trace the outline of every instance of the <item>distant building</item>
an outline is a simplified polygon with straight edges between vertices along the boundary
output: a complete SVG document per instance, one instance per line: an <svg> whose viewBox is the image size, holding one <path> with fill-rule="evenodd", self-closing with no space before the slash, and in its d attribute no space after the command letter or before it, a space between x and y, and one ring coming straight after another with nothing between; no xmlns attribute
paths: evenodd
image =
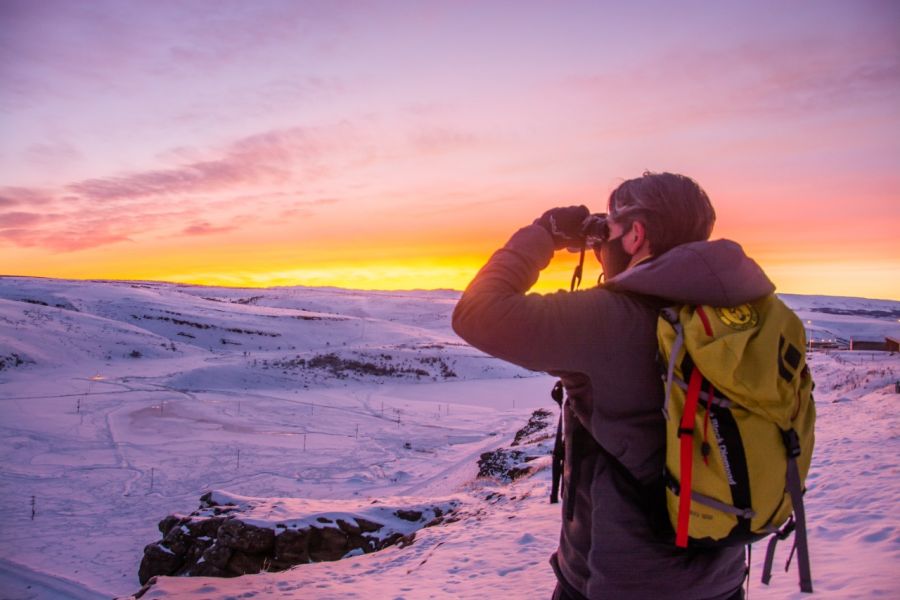
<svg viewBox="0 0 900 600"><path fill-rule="evenodd" d="M890 336L885 338L885 350L892 352L900 352L900 337L894 337Z"/></svg>
<svg viewBox="0 0 900 600"><path fill-rule="evenodd" d="M830 340L811 340L809 343L809 347L811 350L816 349L845 349L848 347L846 344L842 345L837 342Z"/></svg>
<svg viewBox="0 0 900 600"><path fill-rule="evenodd" d="M891 351L896 352L900 343L896 337L886 337L883 341L869 340L851 340L850 345L850 350L857 351Z"/></svg>
<svg viewBox="0 0 900 600"><path fill-rule="evenodd" d="M882 351L886 349L884 341L866 340L851 340L850 349L854 351Z"/></svg>

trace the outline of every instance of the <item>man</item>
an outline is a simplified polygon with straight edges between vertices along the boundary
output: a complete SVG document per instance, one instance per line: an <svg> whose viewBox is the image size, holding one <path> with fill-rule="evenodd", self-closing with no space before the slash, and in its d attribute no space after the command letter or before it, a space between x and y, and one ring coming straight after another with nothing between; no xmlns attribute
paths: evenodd
<svg viewBox="0 0 900 600"><path fill-rule="evenodd" d="M550 559L558 579L555 599L661 599L731 600L744 597L741 588L746 572L742 547L699 550L677 548L658 517L665 519L664 492L660 484L665 458L664 394L657 365L656 323L660 308L674 304L704 304L729 307L756 300L774 291L774 285L737 244L726 240L709 241L716 214L705 192L690 178L669 173L645 173L642 177L623 182L609 197L607 222L594 249L604 271L604 283L588 290L544 295L526 294L557 250L582 243L589 211L585 206L553 209L514 234L507 244L493 255L465 291L453 314L453 330L475 347L512 363L561 377L567 393L563 414L566 448L563 477L563 516L559 549Z"/></svg>

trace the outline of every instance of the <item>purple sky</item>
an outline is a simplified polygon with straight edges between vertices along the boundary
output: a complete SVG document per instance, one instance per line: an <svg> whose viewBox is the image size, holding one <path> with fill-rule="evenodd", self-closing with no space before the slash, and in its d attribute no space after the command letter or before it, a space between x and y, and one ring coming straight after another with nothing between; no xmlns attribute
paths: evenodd
<svg viewBox="0 0 900 600"><path fill-rule="evenodd" d="M600 211L612 186L647 169L680 171L695 177L709 191L721 218L715 235L737 238L770 271L782 290L900 298L900 201L900 4L893 2L637 2L626 7L614 2L94 2L0 0L0 273L82 277L132 277L254 284L295 282L352 285L365 270L368 286L410 275L424 287L460 287L489 252L516 228L555 204L584 203Z"/></svg>

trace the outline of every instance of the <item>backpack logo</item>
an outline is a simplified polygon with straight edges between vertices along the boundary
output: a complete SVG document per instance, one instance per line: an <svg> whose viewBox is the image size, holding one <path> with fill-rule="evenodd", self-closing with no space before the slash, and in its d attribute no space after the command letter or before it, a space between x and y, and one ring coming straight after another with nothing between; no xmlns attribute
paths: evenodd
<svg viewBox="0 0 900 600"><path fill-rule="evenodd" d="M759 315L757 310L750 304L745 304L735 307L715 308L715 313L723 324L733 329L740 331L746 330L755 327L759 321Z"/></svg>

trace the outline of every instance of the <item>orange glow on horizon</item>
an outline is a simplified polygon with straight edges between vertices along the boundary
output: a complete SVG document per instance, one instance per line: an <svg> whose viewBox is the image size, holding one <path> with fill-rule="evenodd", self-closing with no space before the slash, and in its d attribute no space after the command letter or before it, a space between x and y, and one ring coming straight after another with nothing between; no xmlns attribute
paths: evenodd
<svg viewBox="0 0 900 600"><path fill-rule="evenodd" d="M38 273L28 269L0 273L6 275L41 276L81 280L93 279L158 281L210 286L260 288L286 286L331 287L365 290L464 289L490 256L489 251L481 254L429 256L421 253L417 258L364 260L320 260L304 266L288 261L265 261L254 257L221 265L211 261L186 258L177 263L160 260L139 265L127 260L113 266L57 263L57 268ZM767 257L757 260L776 285L778 292L817 295L851 296L900 300L900 264L887 257L883 260L864 259L836 261ZM578 255L561 250L541 275L531 292L548 293L568 289ZM587 253L581 289L594 287L601 272L597 259Z"/></svg>

